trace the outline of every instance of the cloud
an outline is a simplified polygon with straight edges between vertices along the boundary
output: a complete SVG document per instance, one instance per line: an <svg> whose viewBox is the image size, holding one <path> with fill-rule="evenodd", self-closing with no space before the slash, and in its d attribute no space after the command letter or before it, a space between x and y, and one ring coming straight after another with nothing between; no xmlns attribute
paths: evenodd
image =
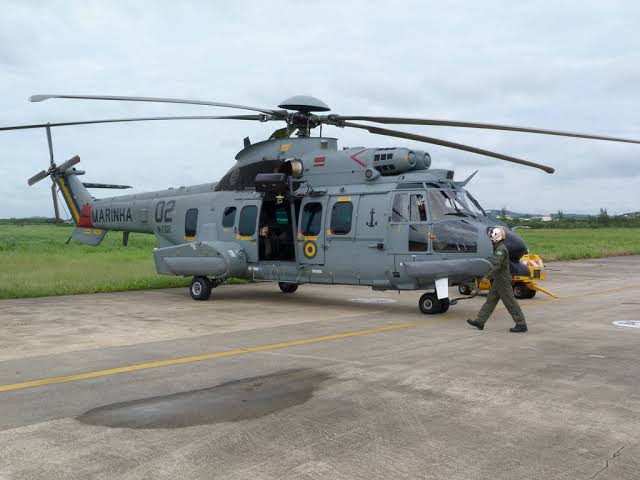
<svg viewBox="0 0 640 480"><path fill-rule="evenodd" d="M229 3L191 2L23 2L6 0L0 20L0 124L133 116L220 113L206 107L100 102L49 101L32 105L25 100L33 93L84 93L184 97L272 107L288 96L306 92L325 100L336 113L432 117L515 124L634 137L640 136L640 97L636 93L640 72L640 39L636 32L640 6L634 1L558 3L550 10L548 2L535 1L524 4L502 1L404 2L326 1L319 4L285 1ZM518 156L557 167L556 176L453 150L332 127L324 132L340 137L340 145L390 146L407 145L431 152L435 167L453 168L460 179L480 167L480 171L469 187L486 206L530 210L530 192L537 192L535 210L596 211L601 206L617 212L639 210L632 184L638 180L640 147L500 132L420 127L409 127L413 131ZM53 131L57 160L80 154L88 180L132 184L139 191L218 180L231 165L245 135L255 141L266 138L278 125L241 122L171 122L152 124L84 126ZM1 217L48 214L52 209L45 182L28 189L25 180L48 164L45 132L4 132L0 133Z"/></svg>

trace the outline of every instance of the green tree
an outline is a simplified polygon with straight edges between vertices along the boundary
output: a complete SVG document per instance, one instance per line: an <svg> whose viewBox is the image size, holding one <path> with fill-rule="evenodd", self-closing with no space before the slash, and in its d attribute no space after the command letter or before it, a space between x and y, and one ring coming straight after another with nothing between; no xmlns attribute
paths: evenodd
<svg viewBox="0 0 640 480"><path fill-rule="evenodd" d="M603 225L607 225L609 224L610 218L606 209L601 207L600 212L600 213L598 217L598 223L602 224Z"/></svg>

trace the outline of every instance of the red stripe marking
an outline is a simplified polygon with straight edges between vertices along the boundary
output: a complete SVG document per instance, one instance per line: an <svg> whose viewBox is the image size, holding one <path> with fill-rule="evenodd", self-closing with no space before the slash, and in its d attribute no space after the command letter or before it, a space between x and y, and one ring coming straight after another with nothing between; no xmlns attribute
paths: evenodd
<svg viewBox="0 0 640 480"><path fill-rule="evenodd" d="M366 168L366 164L364 162L357 158L357 156L364 152L368 150L369 149L363 149L350 157L350 158L361 166Z"/></svg>
<svg viewBox="0 0 640 480"><path fill-rule="evenodd" d="M325 165L326 157L322 156L318 157L315 157L314 160L314 166L323 166Z"/></svg>
<svg viewBox="0 0 640 480"><path fill-rule="evenodd" d="M80 211L78 225L80 227L93 227L92 216L92 208L90 204L85 204Z"/></svg>

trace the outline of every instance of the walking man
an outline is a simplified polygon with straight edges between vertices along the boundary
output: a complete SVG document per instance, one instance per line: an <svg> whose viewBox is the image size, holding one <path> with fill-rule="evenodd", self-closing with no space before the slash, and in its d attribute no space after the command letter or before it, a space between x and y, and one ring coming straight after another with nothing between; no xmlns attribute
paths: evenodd
<svg viewBox="0 0 640 480"><path fill-rule="evenodd" d="M514 327L510 328L510 332L527 332L527 327L524 315L514 295L511 280L509 253L504 241L506 237L506 231L501 227L494 227L489 230L489 235L494 247L494 253L492 259L493 268L486 274L486 278L492 281L492 284L486 300L479 313L476 319L468 319L467 323L483 331L484 325L494 310L499 300L501 300L511 315L515 323Z"/></svg>

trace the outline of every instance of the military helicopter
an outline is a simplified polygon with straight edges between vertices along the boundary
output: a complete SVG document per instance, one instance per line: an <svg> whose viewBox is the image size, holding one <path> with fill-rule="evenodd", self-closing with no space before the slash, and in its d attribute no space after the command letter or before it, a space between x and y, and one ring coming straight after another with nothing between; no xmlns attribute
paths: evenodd
<svg viewBox="0 0 640 480"><path fill-rule="evenodd" d="M442 126L506 131L633 143L640 140L513 126L434 119L326 114L330 109L322 100L309 96L295 96L285 100L275 109L197 100L144 97L60 95L34 95L29 100L67 99L185 104L230 108L255 112L241 115L148 117L49 123L5 127L0 130L44 128L47 136L51 165L28 180L30 186L50 176L56 218L60 217L56 191L60 191L76 225L71 238L88 245L100 245L108 231L122 231L125 247L130 232L154 234L159 246L152 251L158 274L193 277L189 291L194 300L208 300L212 289L231 276L278 283L281 292L294 293L301 284L363 285L376 290L424 290L418 305L423 314L443 313L451 306L447 287L468 285L489 271L492 247L486 230L496 223L465 188L477 171L464 181L455 181L453 171L432 168L429 152L404 147L338 148L337 139L322 136L323 125L366 130L373 134L444 146L554 173L554 168L519 158L445 140L376 126L372 124ZM54 161L51 128L87 124L165 120L233 120L286 123L266 140L253 144L245 137L243 149L235 156L236 162L218 182L145 193L97 199L88 192L90 188L130 188L126 186L81 182L78 155L58 166ZM317 127L320 136L311 136Z"/></svg>

